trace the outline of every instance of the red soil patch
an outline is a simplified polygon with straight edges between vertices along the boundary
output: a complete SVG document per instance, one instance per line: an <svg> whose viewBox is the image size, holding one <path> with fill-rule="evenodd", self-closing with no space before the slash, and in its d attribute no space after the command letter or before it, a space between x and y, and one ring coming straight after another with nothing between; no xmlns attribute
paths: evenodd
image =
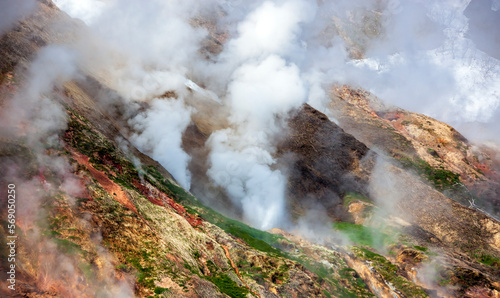
<svg viewBox="0 0 500 298"><path fill-rule="evenodd" d="M380 117L386 120L391 121L398 120L402 118L404 118L403 117L402 113L394 111L391 112L381 113Z"/></svg>
<svg viewBox="0 0 500 298"><path fill-rule="evenodd" d="M156 205L163 206L165 205L162 200L154 196L154 193L146 186L134 179L132 182L133 184L140 192L142 194L152 203Z"/></svg>
<svg viewBox="0 0 500 298"><path fill-rule="evenodd" d="M165 256L167 259L175 263L180 263L181 260L177 257L171 254L168 254L168 252Z"/></svg>
<svg viewBox="0 0 500 298"><path fill-rule="evenodd" d="M85 186L91 183L91 178L87 176L84 176L81 180L80 178L80 183L82 191L81 193L81 197L84 198L88 199L88 200L92 201L93 199Z"/></svg>
<svg viewBox="0 0 500 298"><path fill-rule="evenodd" d="M44 170L43 168L39 170L39 179L40 183L43 187L45 191L48 191L50 187L50 185L47 181L45 176L43 172L44 172Z"/></svg>
<svg viewBox="0 0 500 298"><path fill-rule="evenodd" d="M114 171L115 171L119 173L119 174L123 174L123 168L121 165L114 162L113 163L113 159L109 153L105 153L101 158L98 153L97 155L95 152L94 157L98 159L103 163L101 164L103 164L114 170L113 172L110 173L115 176L116 176L116 173Z"/></svg>
<svg viewBox="0 0 500 298"><path fill-rule="evenodd" d="M108 177L105 173L94 168L89 162L89 157L80 153L72 152L73 157L79 164L83 165L88 169L91 174L101 185L104 189L118 201L122 205L138 214L137 210L133 203L129 200L127 194L122 190L120 186L108 178Z"/></svg>
<svg viewBox="0 0 500 298"><path fill-rule="evenodd" d="M405 131L405 127L402 125L401 121L391 121L392 126L398 131L403 132L401 131Z"/></svg>
<svg viewBox="0 0 500 298"><path fill-rule="evenodd" d="M177 213L185 218L191 226L195 227L202 226L203 224L201 218L198 217L194 215L187 212L183 206L175 202L170 198L169 197L168 205L174 209Z"/></svg>
<svg viewBox="0 0 500 298"><path fill-rule="evenodd" d="M169 196L153 187L149 187L136 180L131 183L152 203L161 206L167 205L174 209L177 213L185 218L191 226L196 227L203 225L202 220L200 217L191 214L187 212L183 206L177 203L171 198Z"/></svg>
<svg viewBox="0 0 500 298"><path fill-rule="evenodd" d="M484 164L478 163L477 162L474 166L478 169L483 172L483 174L487 176L491 176L492 174L492 172L489 166Z"/></svg>

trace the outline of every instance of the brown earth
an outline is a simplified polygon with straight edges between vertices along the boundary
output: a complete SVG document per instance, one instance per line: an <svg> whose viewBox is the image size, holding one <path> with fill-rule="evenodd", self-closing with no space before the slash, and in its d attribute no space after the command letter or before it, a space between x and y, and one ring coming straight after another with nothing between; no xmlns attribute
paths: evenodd
<svg viewBox="0 0 500 298"><path fill-rule="evenodd" d="M342 206L342 197L348 192L356 192L367 194L366 186L368 181L368 174L373 162L373 156L368 156L369 151L367 147L327 118L327 116L305 104L301 109L295 112L288 121L289 133L278 146L278 155L288 167L288 195L292 213L297 215L301 214L311 206L319 203L328 213L331 217L339 219L346 219L345 210Z"/></svg>

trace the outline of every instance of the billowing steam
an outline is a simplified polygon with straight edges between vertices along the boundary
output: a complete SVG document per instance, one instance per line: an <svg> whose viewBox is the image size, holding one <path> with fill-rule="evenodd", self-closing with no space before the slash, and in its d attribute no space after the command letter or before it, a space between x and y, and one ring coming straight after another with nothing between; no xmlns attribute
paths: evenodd
<svg viewBox="0 0 500 298"><path fill-rule="evenodd" d="M0 36L12 27L15 23L28 15L35 10L36 6L36 0L27 0L23 1L4 1L0 2Z"/></svg>
<svg viewBox="0 0 500 298"><path fill-rule="evenodd" d="M500 64L498 60L498 30L476 30L474 26L482 15L498 14L498 1L396 1L317 1L295 0L267 1L151 1L143 2L128 0L104 1L83 1L58 0L57 4L69 14L83 19L90 27L90 32L82 35L77 45L79 64L103 79L127 101L131 140L137 147L162 163L183 187L189 188L191 175L187 169L190 158L181 147L183 133L197 107L187 103L193 92L201 96L221 103L228 113L227 126L212 133L206 144L210 150L207 173L214 185L223 189L235 206L241 208L245 220L258 228L268 228L286 222L285 174L275 167L274 140L284 132L283 124L289 112L306 102L328 114L328 101L325 88L334 83L347 83L365 88L387 102L412 111L424 113L459 127L477 123L489 124L481 135L470 137L499 140L494 127L500 113ZM196 18L213 19L215 14L215 23L229 36L219 54L203 54L202 45L209 32L196 24ZM498 17L484 18L490 28L495 28ZM225 117L224 113L210 117Z"/></svg>
<svg viewBox="0 0 500 298"><path fill-rule="evenodd" d="M215 184L224 188L235 205L242 207L244 218L256 227L268 229L283 223L284 217L286 177L278 170L271 169L274 163L272 142L284 129L276 117L300 106L307 99L306 86L301 77L300 69L292 62L287 62L284 56L295 49L300 31L300 23L310 16L307 3L300 1L289 1L281 4L266 2L248 15L238 26L237 37L228 42L227 46L220 56L220 62L212 67L228 69L230 80L228 84L225 103L230 109L230 118L231 128L220 130L212 134L208 142L211 152L209 159L210 167L208 174Z"/></svg>
<svg viewBox="0 0 500 298"><path fill-rule="evenodd" d="M498 53L499 40L497 36L500 31L497 26L499 13L495 11L495 2L485 1L440 1L401 1L400 8L396 14L390 14L387 18L382 20L385 32L382 39L373 40L367 50L365 58L353 63L359 71L357 78L357 83L373 92L385 101L409 110L426 114L448 123L462 127L469 123L490 123L498 119L500 98L500 63L495 57ZM479 22L476 18L480 18L484 25L492 30L469 31L469 23ZM476 7L475 14L468 17L469 7ZM483 45L479 48L473 40L481 40ZM497 18L481 18L489 14L497 15ZM489 54L481 49L497 48ZM489 138L494 137L495 127L490 132ZM478 5L483 13L477 14ZM471 133L470 137L475 138L480 137Z"/></svg>
<svg viewBox="0 0 500 298"><path fill-rule="evenodd" d="M137 145L139 149L151 153L151 156L167 168L182 186L189 190L191 177L187 169L190 158L181 148L182 133L190 123L190 109L185 106L182 101L168 100L156 100L151 103L151 108L148 112L142 113L130 120L131 126L136 130L141 132L132 135L130 140Z"/></svg>

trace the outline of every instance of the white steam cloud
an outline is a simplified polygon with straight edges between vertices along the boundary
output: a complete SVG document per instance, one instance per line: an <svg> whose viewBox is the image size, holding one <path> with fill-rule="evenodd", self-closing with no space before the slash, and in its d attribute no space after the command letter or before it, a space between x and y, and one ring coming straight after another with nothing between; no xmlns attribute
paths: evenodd
<svg viewBox="0 0 500 298"><path fill-rule="evenodd" d="M36 6L36 0L10 1L9 0L0 2L0 36L4 34L8 30L18 21L27 16L35 10Z"/></svg>
<svg viewBox="0 0 500 298"><path fill-rule="evenodd" d="M67 13L71 16L82 20L87 24L91 24L101 13L105 7L108 1L98 0L81 0L77 1L67 0L52 0L59 8Z"/></svg>
<svg viewBox="0 0 500 298"><path fill-rule="evenodd" d="M367 51L365 59L350 63L358 70L353 72L357 84L371 91L385 101L408 110L426 114L448 123L461 127L475 122L495 124L500 115L500 61L479 49L468 36L469 19L464 15L464 11L473 3L480 2L488 6L492 5L487 1L402 1L399 6L398 13L389 15L384 24L385 38L374 41ZM480 31L475 34L483 40L489 40L489 44L495 44L495 37L492 31ZM492 125L488 136L499 142L496 125ZM478 134L467 134L474 139L478 138Z"/></svg>
<svg viewBox="0 0 500 298"><path fill-rule="evenodd" d="M84 33L75 44L75 49L79 51L79 66L98 76L125 99L125 113L122 117L132 117L127 120L133 130L130 139L137 148L150 155L164 166L184 188L189 189L191 177L187 167L190 158L181 147L183 132L190 122L192 109L184 104L184 99L189 93L185 85L189 82L188 74L192 64L201 59L198 52L201 41L206 35L206 30L192 27L189 20L198 13L202 4L197 1L162 1L158 0L143 2L128 0L119 0L107 2L93 9L94 13L91 18L87 18L87 5L76 1L65 1L59 8L66 9L71 16L83 18L90 26L89 31ZM174 99L164 95L168 91L175 91ZM205 94L217 99L216 95L212 93ZM202 5L210 5L208 1Z"/></svg>
<svg viewBox="0 0 500 298"><path fill-rule="evenodd" d="M13 135L17 137L22 136L26 137L30 146L39 150L44 147L43 143L47 143L52 146L57 140L57 135L66 125L66 114L61 105L53 101L48 95L52 90L55 85L60 84L72 78L76 75L76 71L74 53L66 47L51 45L40 50L37 56L31 65L28 71L26 84L2 110L1 121L4 133Z"/></svg>
<svg viewBox="0 0 500 298"><path fill-rule="evenodd" d="M167 168L180 184L186 189L190 189L191 177L187 169L190 158L181 148L182 133L190 123L190 109L185 106L183 101L169 100L154 100L151 105L151 109L144 113L142 113L130 120L130 123L133 128L142 133L136 133L131 136L132 143L139 145L138 149L151 153L151 156Z"/></svg>
<svg viewBox="0 0 500 298"><path fill-rule="evenodd" d="M236 206L241 206L244 219L257 228L267 229L284 225L287 220L285 212L286 203L285 199L286 177L281 171L271 167L275 164L273 141L283 130L282 123L277 120L276 116L284 116L291 110L300 106L307 98L307 91L298 66L284 58L291 55L299 43L300 23L311 17L314 11L306 1L287 1L280 4L265 2L246 17L238 26L237 36L230 41L220 56L220 62L213 67L227 69L230 73L226 96L226 103L230 110L229 120L232 127L213 133L208 142L211 152L209 157L210 167L208 174L217 186L223 187Z"/></svg>
<svg viewBox="0 0 500 298"><path fill-rule="evenodd" d="M213 132L209 139L208 174L214 184L224 190L235 205L241 208L245 220L256 227L267 228L286 223L285 200L286 175L275 166L273 141L284 132L283 124L289 112L306 102L323 112L328 112L328 101L325 88L334 83L354 84L370 91L385 101L409 110L426 114L459 127L477 123L487 124L479 137L474 129L467 136L500 141L497 126L500 117L500 63L496 54L494 30L471 31L470 25L486 12L470 13L471 1L456 0L364 1L321 1L291 0L269 1L148 1L116 0L97 5L86 5L91 2L61 0L56 3L73 16L83 18L90 26L91 34L85 35L77 45L79 63L102 78L125 99L130 111L131 139L136 146L162 163L184 187L189 188L191 175L187 169L190 158L182 149L182 135L197 107L191 106L193 96L185 86L201 95L222 103L224 112L228 112L227 127ZM193 24L196 18L214 18L229 35L219 54L203 55L201 48L208 31ZM488 13L498 13L498 1L483 1ZM495 18L484 18L487 24L494 28Z"/></svg>

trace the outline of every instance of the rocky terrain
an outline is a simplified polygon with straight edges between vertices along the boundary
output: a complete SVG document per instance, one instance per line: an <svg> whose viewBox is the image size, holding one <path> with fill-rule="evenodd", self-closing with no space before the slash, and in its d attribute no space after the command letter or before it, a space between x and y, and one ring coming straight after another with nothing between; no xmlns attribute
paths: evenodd
<svg viewBox="0 0 500 298"><path fill-rule="evenodd" d="M276 228L263 232L243 223L238 206L233 206L227 193L211 184L207 173L210 150L206 143L215 130L232 126L229 122L211 115L229 113L216 102L203 102L187 99L197 110L182 137L182 147L191 157L188 167L193 175L191 191L184 189L162 165L136 148L128 139L126 108L103 103L102 97L119 98L104 74L92 72L89 68L76 78L44 91L42 97L50 98L63 113L64 124L47 135L33 136L39 122L21 121L12 129L6 124L0 130L1 189L16 182L18 205L16 227L17 243L15 292L8 288L9 250L2 244L0 270L1 296L24 297L415 297L500 297L500 189L498 152L491 148L475 146L451 126L423 115L388 106L367 91L349 86L330 86L328 108L335 120L307 104L294 109L284 121L286 132L276 141L275 166L287 173L286 204L293 226L287 231ZM45 45L71 43L74 32L84 30L85 24L68 17L49 0L42 0L32 15L20 21L0 38L0 109L3 115L12 106L11 101L30 81L30 64ZM213 20L196 19L193 24L208 28L211 35L205 45L207 58L218 53L229 33L214 27ZM7 202L2 199L2 243L8 242ZM352 41L352 56L362 55L362 45L366 40ZM334 31L346 37L348 26L336 19ZM217 196L209 197L207 189L216 190ZM176 98L173 90L164 98ZM144 102L139 111L151 103Z"/></svg>

